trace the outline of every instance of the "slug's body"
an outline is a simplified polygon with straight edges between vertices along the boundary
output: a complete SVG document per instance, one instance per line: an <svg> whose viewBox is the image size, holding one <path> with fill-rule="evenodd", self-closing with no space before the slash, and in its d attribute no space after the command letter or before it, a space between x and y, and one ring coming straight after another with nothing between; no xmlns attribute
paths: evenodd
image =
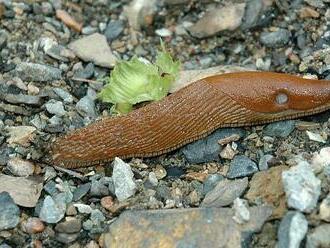
<svg viewBox="0 0 330 248"><path fill-rule="evenodd" d="M116 156L123 158L132 157L145 157L163 154L205 136L220 127L248 126L267 123L280 120L296 118L321 112L330 108L330 82L319 80L311 80L289 75L267 72L240 72L220 75L209 77L191 84L158 102L151 103L124 116L106 118L58 139L53 146L53 159L56 164L71 168L89 166L112 160Z"/></svg>

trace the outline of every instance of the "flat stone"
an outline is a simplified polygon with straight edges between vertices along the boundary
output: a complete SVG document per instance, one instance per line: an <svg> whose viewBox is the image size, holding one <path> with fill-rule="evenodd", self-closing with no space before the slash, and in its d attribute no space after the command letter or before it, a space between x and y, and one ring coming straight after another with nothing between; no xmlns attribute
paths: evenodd
<svg viewBox="0 0 330 248"><path fill-rule="evenodd" d="M47 111L51 114L53 114L59 117L63 116L67 113L64 108L63 103L61 101L57 101L53 99L50 99L45 105Z"/></svg>
<svg viewBox="0 0 330 248"><path fill-rule="evenodd" d="M230 205L235 199L241 196L246 189L248 185L248 179L246 176L245 178L236 180L222 180L216 185L214 189L207 193L204 199L201 204L202 207L222 207Z"/></svg>
<svg viewBox="0 0 330 248"><path fill-rule="evenodd" d="M86 95L77 102L76 107L77 111L83 116L94 118L96 117L95 104L95 103L94 99L87 95Z"/></svg>
<svg viewBox="0 0 330 248"><path fill-rule="evenodd" d="M53 90L64 102L69 103L73 103L73 97L70 93L65 90L61 88L54 88Z"/></svg>
<svg viewBox="0 0 330 248"><path fill-rule="evenodd" d="M299 248L302 240L303 240L307 232L308 228L308 223L305 217L302 213L293 211L288 211L281 221L278 231L278 248Z"/></svg>
<svg viewBox="0 0 330 248"><path fill-rule="evenodd" d="M245 7L245 3L232 4L232 3L225 6L220 5L209 11L205 13L205 15L195 24L188 28L188 30L192 36L199 38L203 38L214 35L220 31L229 30L231 31L234 30L240 26L244 13Z"/></svg>
<svg viewBox="0 0 330 248"><path fill-rule="evenodd" d="M312 170L310 165L306 162L300 162L298 165L293 167L289 170L282 173L282 179L287 199L288 206L303 212L309 213L316 207L321 191L321 181L314 174Z"/></svg>
<svg viewBox="0 0 330 248"><path fill-rule="evenodd" d="M212 174L208 175L203 184L203 194L205 194L205 195L209 192L214 189L214 188L220 181L224 179L224 177L222 175L218 174Z"/></svg>
<svg viewBox="0 0 330 248"><path fill-rule="evenodd" d="M24 177L32 175L34 171L34 165L32 162L15 157L10 159L7 164L7 168L16 176L20 176Z"/></svg>
<svg viewBox="0 0 330 248"><path fill-rule="evenodd" d="M222 148L222 147L218 142L219 140L232 135L237 134L242 138L245 134L244 129L234 128L225 128L223 129L219 129L205 138L184 146L181 150L184 155L189 163L203 163L215 161L219 161L219 154Z"/></svg>
<svg viewBox="0 0 330 248"><path fill-rule="evenodd" d="M14 177L2 174L0 174L0 192L6 191L10 194L16 204L25 207L35 207L37 203L41 193L42 189L42 181L41 183L37 177L36 179L21 177Z"/></svg>
<svg viewBox="0 0 330 248"><path fill-rule="evenodd" d="M58 222L64 217L66 209L62 204L60 204L56 201L50 196L46 196L43 202L39 215L40 219L48 223L56 223Z"/></svg>
<svg viewBox="0 0 330 248"><path fill-rule="evenodd" d="M22 62L16 66L15 73L16 71L16 76L20 77L23 81L34 81L45 82L57 80L61 79L61 70L57 68L46 65L32 63Z"/></svg>
<svg viewBox="0 0 330 248"><path fill-rule="evenodd" d="M18 106L10 104L0 103L0 110L6 112L18 114L26 116L30 116L32 115L31 111L30 111L25 108L21 106Z"/></svg>
<svg viewBox="0 0 330 248"><path fill-rule="evenodd" d="M35 106L40 106L41 104L41 97L39 96L30 95L20 94L12 94L6 93L8 94L0 94L0 98L9 103L16 104L23 104Z"/></svg>
<svg viewBox="0 0 330 248"><path fill-rule="evenodd" d="M231 179L234 178L244 177L252 174L258 171L258 168L255 162L252 161L252 160L245 156L241 155L236 155L232 161L231 161L229 170L227 176L227 177Z"/></svg>
<svg viewBox="0 0 330 248"><path fill-rule="evenodd" d="M97 65L108 68L112 68L114 66L117 59L112 53L110 48L104 35L97 33L93 34L77 40L69 44L69 48L73 50L77 57L81 59L86 62L92 62Z"/></svg>
<svg viewBox="0 0 330 248"><path fill-rule="evenodd" d="M6 141L10 144L15 144L25 146L29 146L30 142L34 139L35 135L36 128L31 126L10 126L12 127L7 127L6 129L8 133L9 137Z"/></svg>
<svg viewBox="0 0 330 248"><path fill-rule="evenodd" d="M109 42L113 41L114 40L123 32L124 28L124 22L121 20L117 20L109 22L107 26L104 34Z"/></svg>
<svg viewBox="0 0 330 248"><path fill-rule="evenodd" d="M242 225L238 224L233 220L234 210L227 208L208 208L186 209L156 210L126 211L110 226L109 232L104 235L104 248L115 247L148 247L151 243L153 247L174 247L179 246L186 247L217 247L221 244L222 247L234 248L241 247L241 243L249 243L250 238L253 233L259 231L266 220L271 214L271 209L267 207L254 207L249 208L250 216L250 220Z"/></svg>
<svg viewBox="0 0 330 248"><path fill-rule="evenodd" d="M267 47L282 47L286 45L289 42L291 35L290 31L286 30L288 29L279 29L279 30L272 32L262 32L260 35L260 39L261 43L265 45Z"/></svg>
<svg viewBox="0 0 330 248"><path fill-rule="evenodd" d="M75 190L73 193L73 201L77 201L79 200L88 193L91 187L91 183L84 183L86 184L79 185Z"/></svg>
<svg viewBox="0 0 330 248"><path fill-rule="evenodd" d="M267 125L263 131L264 133L264 135L274 137L280 137L284 138L290 135L290 133L294 130L295 126L295 121L293 120L286 120L288 121L283 121L271 123L272 124Z"/></svg>
<svg viewBox="0 0 330 248"><path fill-rule="evenodd" d="M136 190L136 184L134 181L134 175L131 169L129 164L126 163L120 159L116 157L113 163L113 172L112 179L114 184L116 197L119 201L123 201L134 195Z"/></svg>
<svg viewBox="0 0 330 248"><path fill-rule="evenodd" d="M258 26L258 25L261 21L262 18L266 18L263 16L265 8L265 4L264 1L256 0L247 0L246 2L246 6L242 24L240 28L244 30L252 28Z"/></svg>
<svg viewBox="0 0 330 248"><path fill-rule="evenodd" d="M1 208L0 215L0 231L10 229L16 227L19 222L20 218L20 211L17 205L16 205L11 197L8 192L1 192L0 195L0 210ZM1 191L1 186L0 189Z"/></svg>
<svg viewBox="0 0 330 248"><path fill-rule="evenodd" d="M309 234L307 236L306 248L313 248L330 247L330 234L329 236L330 230L330 224L323 224L317 227Z"/></svg>
<svg viewBox="0 0 330 248"><path fill-rule="evenodd" d="M79 233L67 234L69 233L58 233L55 237L57 241L58 241L65 244L69 244L75 241L79 237Z"/></svg>
<svg viewBox="0 0 330 248"><path fill-rule="evenodd" d="M66 233L75 233L80 232L82 226L81 221L81 220L74 217L67 217L65 221L57 224L55 227L55 229L57 232Z"/></svg>
<svg viewBox="0 0 330 248"><path fill-rule="evenodd" d="M278 166L270 168L269 170L255 173L250 181L250 188L245 196L247 200L248 199L250 203L254 204L261 203L259 202L265 203L274 207L272 215L272 218L277 219L282 217L286 211L286 199L285 194L282 183L282 172L288 170L288 166Z"/></svg>

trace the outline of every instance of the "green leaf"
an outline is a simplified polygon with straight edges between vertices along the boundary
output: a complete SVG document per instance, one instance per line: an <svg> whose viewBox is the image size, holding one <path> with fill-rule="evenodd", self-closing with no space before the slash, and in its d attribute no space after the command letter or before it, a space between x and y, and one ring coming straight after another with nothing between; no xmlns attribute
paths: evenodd
<svg viewBox="0 0 330 248"><path fill-rule="evenodd" d="M180 70L181 65L180 61L174 61L171 56L169 52L167 52L164 44L161 39L161 51L158 51L155 64L160 68L160 73L163 74L165 74L163 73L174 75L172 76L177 77Z"/></svg>
<svg viewBox="0 0 330 248"><path fill-rule="evenodd" d="M134 104L146 101L154 101L159 100L166 96L172 83L174 82L178 74L180 68L180 64L178 61L174 61L170 55L166 50L163 43L161 43L162 47L162 51L158 52L155 64L143 61L135 56L129 61L121 61L117 63L110 75L109 83L105 85L101 92L99 94L100 99L104 102L108 102L114 104L114 112L125 113L129 112Z"/></svg>

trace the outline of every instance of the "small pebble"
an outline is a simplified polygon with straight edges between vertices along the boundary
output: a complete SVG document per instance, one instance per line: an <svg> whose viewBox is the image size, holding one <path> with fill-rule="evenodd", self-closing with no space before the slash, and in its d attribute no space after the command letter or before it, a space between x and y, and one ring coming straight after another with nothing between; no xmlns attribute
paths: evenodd
<svg viewBox="0 0 330 248"><path fill-rule="evenodd" d="M39 214L40 219L47 223L56 223L58 222L64 217L66 208L59 204L57 203L59 202L55 202L53 198L50 196L46 196L45 198Z"/></svg>
<svg viewBox="0 0 330 248"><path fill-rule="evenodd" d="M312 232L307 235L306 248L325 248L330 247L330 234L329 236L330 230L330 224L321 224L321 225L316 227Z"/></svg>
<svg viewBox="0 0 330 248"><path fill-rule="evenodd" d="M268 162L272 160L274 158L273 155L267 154L262 156L261 157L258 164L260 172L261 171L268 170L269 167Z"/></svg>
<svg viewBox="0 0 330 248"><path fill-rule="evenodd" d="M290 211L286 213L286 215L282 218L278 231L278 248L299 248L301 243L305 236L307 232L308 228L308 223L305 217L302 213L293 211Z"/></svg>
<svg viewBox="0 0 330 248"><path fill-rule="evenodd" d="M112 208L114 204L114 202L113 197L109 196L104 196L106 197L101 198L101 203L102 207L108 210Z"/></svg>
<svg viewBox="0 0 330 248"><path fill-rule="evenodd" d="M51 99L45 105L45 106L47 110L50 114L53 114L60 117L64 116L66 113L62 102Z"/></svg>
<svg viewBox="0 0 330 248"><path fill-rule="evenodd" d="M236 223L241 224L248 222L250 219L250 214L247 201L239 198L236 198L233 203L233 209L235 212L233 218Z"/></svg>
<svg viewBox="0 0 330 248"><path fill-rule="evenodd" d="M289 170L282 173L282 179L285 192L286 193L288 206L303 212L309 213L316 207L319 196L321 192L321 182L314 174L312 170L310 165L306 162L300 162L298 165L293 167Z"/></svg>
<svg viewBox="0 0 330 248"><path fill-rule="evenodd" d="M7 167L11 172L12 173L17 176L29 176L33 174L34 172L35 167L33 163L32 162L15 157L10 159L7 164Z"/></svg>
<svg viewBox="0 0 330 248"><path fill-rule="evenodd" d="M1 192L0 195L0 210L1 208L0 215L0 231L11 229L15 227L16 227L20 220L20 210L18 206L16 205L11 197L8 192Z"/></svg>
<svg viewBox="0 0 330 248"><path fill-rule="evenodd" d="M285 29L280 29L274 32L262 32L260 36L260 40L262 44L268 47L282 47L286 45L289 42L291 35L290 31L289 31Z"/></svg>
<svg viewBox="0 0 330 248"><path fill-rule="evenodd" d="M76 233L80 231L82 226L81 221L81 220L74 217L66 217L65 221L60 223L56 224L55 229L57 232L66 233Z"/></svg>
<svg viewBox="0 0 330 248"><path fill-rule="evenodd" d="M233 179L231 178L235 178L244 177L250 175L258 171L258 168L255 162L252 161L252 160L245 156L241 155L238 155L231 161L229 170L227 174L227 177Z"/></svg>
<svg viewBox="0 0 330 248"><path fill-rule="evenodd" d="M330 222L330 194L328 194L328 196L321 202L319 211L320 219L327 222Z"/></svg>
<svg viewBox="0 0 330 248"><path fill-rule="evenodd" d="M134 175L131 169L129 164L126 163L119 158L116 157L113 163L113 173L112 177L115 189L115 193L118 200L119 201L123 201L134 195L136 190L136 184L134 180Z"/></svg>
<svg viewBox="0 0 330 248"><path fill-rule="evenodd" d="M295 126L295 121L293 120L289 120L287 121L283 121L271 123L272 124L267 125L263 131L265 136L278 137L284 138L290 135L290 133L294 130Z"/></svg>
<svg viewBox="0 0 330 248"><path fill-rule="evenodd" d="M30 217L24 222L22 224L24 232L31 234L33 234L40 233L44 231L45 227L44 223L38 218L34 217Z"/></svg>

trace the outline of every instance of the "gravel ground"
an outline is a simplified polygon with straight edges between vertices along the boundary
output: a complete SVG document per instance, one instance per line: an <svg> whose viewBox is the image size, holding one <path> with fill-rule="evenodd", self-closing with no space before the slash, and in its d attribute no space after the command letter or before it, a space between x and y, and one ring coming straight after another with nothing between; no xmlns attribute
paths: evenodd
<svg viewBox="0 0 330 248"><path fill-rule="evenodd" d="M46 1L0 0L0 244L0 248L15 247L276 247L330 247L330 128L329 111L315 116L252 127L220 129L209 136L168 154L152 158L122 160L118 158L104 167L99 166L72 171L52 166L46 162L48 146L57 136L87 125L100 118L109 115L110 106L99 101L97 97L117 59L129 59L135 55L150 60L154 60L161 37L174 57L182 62L182 70L190 74L192 70L205 70L215 66L222 66L218 71L255 70L283 72L311 78L330 79L330 0L245 0L236 1L152 0L118 1L102 0Z"/></svg>

